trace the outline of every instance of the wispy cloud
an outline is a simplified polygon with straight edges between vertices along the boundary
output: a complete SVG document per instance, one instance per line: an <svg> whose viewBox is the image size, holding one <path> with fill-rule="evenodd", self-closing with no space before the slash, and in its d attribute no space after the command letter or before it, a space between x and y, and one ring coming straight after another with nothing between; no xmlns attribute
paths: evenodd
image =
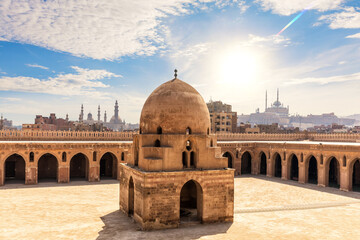
<svg viewBox="0 0 360 240"><path fill-rule="evenodd" d="M350 7L346 7L343 11L330 14L321 16L319 19L320 23L323 22L328 23L330 28L332 29L347 28L347 29L360 28L360 15L359 8Z"/></svg>
<svg viewBox="0 0 360 240"><path fill-rule="evenodd" d="M317 10L322 12L330 10L339 9L346 0L290 0L287 1L283 0L255 0L256 3L260 4L264 11L270 11L275 14L288 16L297 12L301 11L306 8L311 6L312 9Z"/></svg>
<svg viewBox="0 0 360 240"><path fill-rule="evenodd" d="M129 1L109 0L101 2L94 0L81 0L77 1L67 0L61 2L55 1L39 1L25 0L19 1L1 0L0 8L0 39L31 44L58 51L68 52L77 56L111 60L130 55L152 55L166 44L161 31L162 19L172 15L191 14L191 8L198 5L214 3L216 0L178 0L156 1L145 0ZM222 6L234 2L244 7L243 1L231 0L223 0L216 4Z"/></svg>
<svg viewBox="0 0 360 240"><path fill-rule="evenodd" d="M360 33L355 34L351 35L350 35L345 38L360 38Z"/></svg>
<svg viewBox="0 0 360 240"><path fill-rule="evenodd" d="M303 78L293 79L287 82L285 82L285 85L296 85L312 83L322 85L333 83L338 83L352 81L359 81L360 79L360 72L357 73L345 75L332 76L328 77L313 77Z"/></svg>
<svg viewBox="0 0 360 240"><path fill-rule="evenodd" d="M45 69L43 70L47 70L50 68L36 64L26 64L26 66L36 68Z"/></svg>
<svg viewBox="0 0 360 240"><path fill-rule="evenodd" d="M10 77L4 76L0 78L1 83L0 90L5 91L30 92L37 93L44 93L56 95L72 96L77 95L88 95L92 97L99 98L103 97L101 93L95 90L99 88L107 88L110 86L105 84L100 80L107 78L122 77L106 70L93 70L81 68L76 66L72 66L76 73L59 74L54 77L50 77L46 79L42 79L31 77L20 76L14 77Z"/></svg>

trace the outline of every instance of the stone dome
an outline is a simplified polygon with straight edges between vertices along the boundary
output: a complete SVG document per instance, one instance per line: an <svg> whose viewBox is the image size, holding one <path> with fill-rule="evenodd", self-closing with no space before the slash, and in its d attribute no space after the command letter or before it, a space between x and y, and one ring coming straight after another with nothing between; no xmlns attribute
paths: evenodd
<svg viewBox="0 0 360 240"><path fill-rule="evenodd" d="M210 118L207 106L204 100L198 92L190 85L176 78L167 82L166 82L155 89L147 99L142 110L140 120L140 128L142 134L157 134L160 126L162 133L181 134L185 134L188 127L192 134L208 134L210 127Z"/></svg>

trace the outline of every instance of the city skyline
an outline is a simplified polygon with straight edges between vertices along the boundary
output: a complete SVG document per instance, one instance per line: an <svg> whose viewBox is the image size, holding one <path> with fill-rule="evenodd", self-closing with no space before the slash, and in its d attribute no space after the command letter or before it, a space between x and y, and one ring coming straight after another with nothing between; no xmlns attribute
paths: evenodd
<svg viewBox="0 0 360 240"><path fill-rule="evenodd" d="M141 108L146 98L158 85L173 78L173 69L177 67L179 78L195 87L207 101L211 98L231 104L237 113L250 113L264 106L264 94L267 89L269 104L276 99L276 87L280 88L280 97L290 108L290 113L303 115L333 112L342 117L360 112L351 106L360 99L356 91L359 87L360 17L359 3L355 1L336 0L308 1L295 0L286 2L278 0L195 2L175 0L164 3L151 1L120 3L109 1L99 6L94 2L81 1L70 4L60 4L55 1L32 2L28 1L17 2L4 0L0 5L0 112L17 125L26 122L32 122L36 114L46 115L54 111L58 117L64 117L68 113L70 119L76 119L80 111L80 105L84 104L86 115L90 110L95 115L98 105L109 114L116 99L119 103L120 117L131 123L139 122ZM276 34L308 6L312 7L280 35Z"/></svg>

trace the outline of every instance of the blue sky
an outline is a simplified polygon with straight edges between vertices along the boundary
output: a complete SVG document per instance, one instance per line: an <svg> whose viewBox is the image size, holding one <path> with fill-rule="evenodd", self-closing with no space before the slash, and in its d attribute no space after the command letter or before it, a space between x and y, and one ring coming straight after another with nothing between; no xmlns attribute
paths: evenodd
<svg viewBox="0 0 360 240"><path fill-rule="evenodd" d="M269 102L275 101L276 87L280 87L280 100L289 105L291 114L316 114L331 112L344 116L360 112L355 105L360 99L360 2L353 0L239 0L207 1L173 0L131 0L85 1L64 1L1 0L0 5L0 112L7 118L13 120L15 124L32 123L36 114L48 115L54 111L58 117L64 117L68 113L70 119L77 120L82 102L86 113L90 112L96 115L98 105L111 117L115 100L119 102L121 118L133 123L138 123L142 106L149 94L160 84L173 78L173 70L177 67L179 78L194 86L208 102L210 98L231 104L237 113L250 113L259 107L263 112L265 90L268 90ZM313 7L302 16L279 36L275 35L298 14L309 6Z"/></svg>

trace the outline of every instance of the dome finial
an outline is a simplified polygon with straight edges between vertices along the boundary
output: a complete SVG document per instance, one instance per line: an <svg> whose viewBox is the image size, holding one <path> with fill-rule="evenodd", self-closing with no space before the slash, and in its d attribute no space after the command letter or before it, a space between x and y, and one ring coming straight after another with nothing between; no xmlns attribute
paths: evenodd
<svg viewBox="0 0 360 240"><path fill-rule="evenodd" d="M176 80L177 77L177 69L174 70L174 76Z"/></svg>

